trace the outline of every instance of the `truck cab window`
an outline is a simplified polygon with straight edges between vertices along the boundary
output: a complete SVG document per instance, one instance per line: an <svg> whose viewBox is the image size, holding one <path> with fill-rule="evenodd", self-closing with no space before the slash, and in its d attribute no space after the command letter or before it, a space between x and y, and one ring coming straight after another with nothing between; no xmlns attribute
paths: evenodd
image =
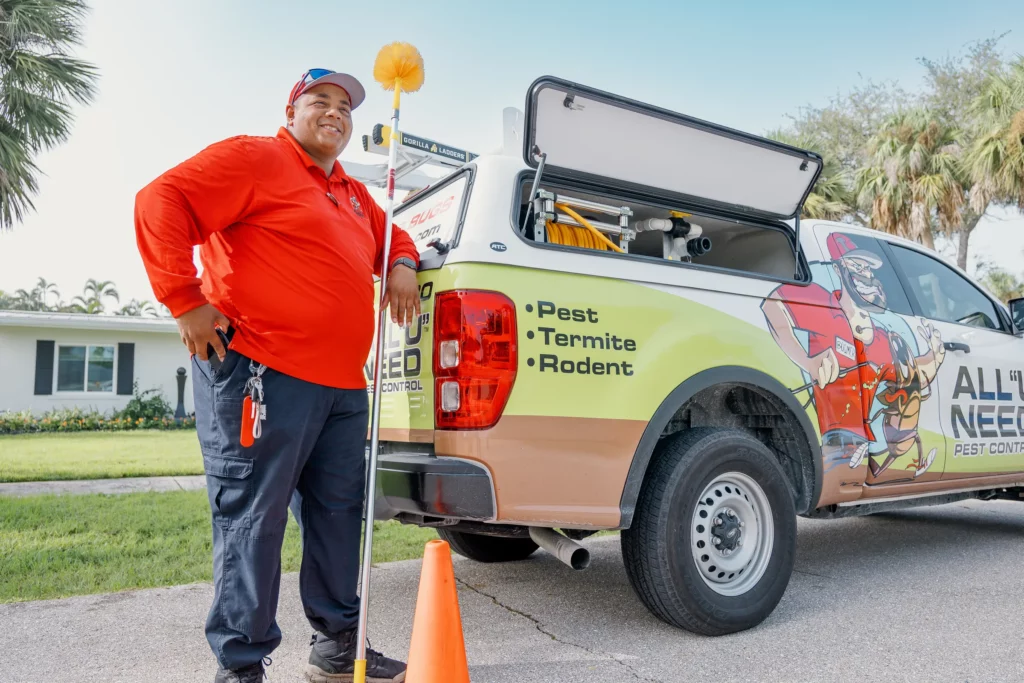
<svg viewBox="0 0 1024 683"><path fill-rule="evenodd" d="M437 186L411 196L396 209L394 221L396 225L409 233L422 256L432 245L437 245L439 254L448 250L456 237L466 198L469 176L468 172L461 172L441 181Z"/></svg>
<svg viewBox="0 0 1024 683"><path fill-rule="evenodd" d="M915 250L891 244L892 251L903 270L925 316L932 319L995 330L1004 330L1002 320L992 301L967 280L950 267L933 258Z"/></svg>
<svg viewBox="0 0 1024 683"><path fill-rule="evenodd" d="M893 266L877 239L860 234L833 232L824 238L824 245L841 282L842 289L849 292L851 296L861 307L887 310L900 315L913 316L913 310Z"/></svg>

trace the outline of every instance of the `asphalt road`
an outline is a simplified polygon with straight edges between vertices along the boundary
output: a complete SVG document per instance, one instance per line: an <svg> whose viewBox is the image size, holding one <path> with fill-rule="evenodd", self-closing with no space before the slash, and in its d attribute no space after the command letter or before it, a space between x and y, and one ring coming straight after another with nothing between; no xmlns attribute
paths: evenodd
<svg viewBox="0 0 1024 683"><path fill-rule="evenodd" d="M635 598L623 571L617 538L591 539L592 565L576 573L542 551L524 563L485 566L457 558L455 563L472 680L476 683L591 683L721 681L915 681L1024 681L1024 504L1008 502L972 502L842 521L801 521L797 567L785 597L771 617L756 629L723 638L704 638L673 629L652 617ZM201 628L213 592L209 584L0 606L0 680L20 683L141 681L187 683L212 681L214 665ZM372 576L371 644L393 656L406 655L419 574L419 561L381 565ZM295 574L284 576L278 619L286 636L269 670L270 681L297 681L308 652L309 628L301 614Z"/></svg>

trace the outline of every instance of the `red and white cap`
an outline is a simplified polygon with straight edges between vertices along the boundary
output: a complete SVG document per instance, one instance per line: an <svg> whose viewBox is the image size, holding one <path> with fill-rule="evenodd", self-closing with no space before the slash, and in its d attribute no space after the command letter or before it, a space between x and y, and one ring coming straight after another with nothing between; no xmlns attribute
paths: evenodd
<svg viewBox="0 0 1024 683"><path fill-rule="evenodd" d="M827 239L827 244L830 255L833 260L838 260L847 258L852 259L857 259L867 262L871 268L876 270L882 267L883 263L880 257L872 251L858 247L849 236L841 233L831 233Z"/></svg>
<svg viewBox="0 0 1024 683"><path fill-rule="evenodd" d="M348 74L318 68L308 70L293 87L289 95L288 104L294 104L295 100L310 88L322 84L332 84L345 90L349 97L352 111L356 109L365 99L365 90L360 82L354 77Z"/></svg>

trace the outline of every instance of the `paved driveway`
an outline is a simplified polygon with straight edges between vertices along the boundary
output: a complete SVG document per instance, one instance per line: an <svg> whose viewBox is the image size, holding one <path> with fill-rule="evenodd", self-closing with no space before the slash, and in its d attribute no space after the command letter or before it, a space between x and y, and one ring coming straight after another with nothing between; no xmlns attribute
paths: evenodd
<svg viewBox="0 0 1024 683"><path fill-rule="evenodd" d="M484 565L455 560L472 679L475 683L679 681L943 681L1024 681L1024 504L971 502L872 517L829 522L801 520L797 572L773 617L754 630L722 638L702 638L672 629L653 618L634 598L622 568L617 538L591 540L593 559L590 569L575 573L541 551L531 561L507 565ZM212 681L213 663L201 629L212 591L207 584L0 607L0 680L23 683L132 681L190 683ZM408 645L419 570L418 560L381 566L374 573L370 636L373 645L403 657ZM286 636L270 670L270 681L295 681L307 654L309 629L302 616L295 575L284 576L279 619Z"/></svg>

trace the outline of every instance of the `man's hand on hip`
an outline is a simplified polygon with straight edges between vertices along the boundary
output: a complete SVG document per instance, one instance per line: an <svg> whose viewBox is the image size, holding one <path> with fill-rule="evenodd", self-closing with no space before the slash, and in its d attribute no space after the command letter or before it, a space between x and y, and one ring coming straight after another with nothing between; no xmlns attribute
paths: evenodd
<svg viewBox="0 0 1024 683"><path fill-rule="evenodd" d="M219 359L223 361L226 354L226 349L216 331L218 324L226 334L230 324L230 320L210 304L205 304L180 316L177 320L182 341L187 347L190 353L198 356L201 360L208 361L207 345L212 346Z"/></svg>
<svg viewBox="0 0 1024 683"><path fill-rule="evenodd" d="M388 275L387 289L382 305L386 307L391 303L391 320L403 326L411 325L413 318L420 315L420 310L419 288L415 270L405 265L397 265Z"/></svg>

